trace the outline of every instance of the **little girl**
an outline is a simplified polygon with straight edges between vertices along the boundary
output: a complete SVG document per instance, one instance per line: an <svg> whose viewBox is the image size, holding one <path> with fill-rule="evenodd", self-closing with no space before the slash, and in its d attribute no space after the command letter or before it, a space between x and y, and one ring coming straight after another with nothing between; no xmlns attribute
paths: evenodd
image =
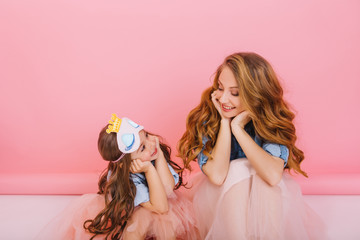
<svg viewBox="0 0 360 240"><path fill-rule="evenodd" d="M302 198L300 188L283 169L292 170L307 177L306 173L299 167L304 158L303 152L295 146L296 137L295 128L293 123L294 115L283 98L283 91L275 73L269 63L262 57L254 53L236 53L227 57L217 70L214 79L213 86L204 91L199 105L188 114L186 130L178 145L179 154L183 159L185 167L190 169L190 162L196 159L203 173L194 177L190 185L194 185L190 195L193 201L200 233L202 239L297 239L301 240L310 239L326 239L322 223L318 216L306 205Z"/></svg>
<svg viewBox="0 0 360 240"><path fill-rule="evenodd" d="M159 137L147 132L139 125L127 118L119 118L113 113L112 122L103 128L99 135L98 144L99 151L104 160L109 161L108 170L100 177L98 194L87 194L82 196L70 205L65 211L46 227L37 239L143 239L153 237L157 239L197 239L198 234L195 225L191 203L180 196L172 190L178 188L182 183L182 178L173 169L181 169L178 165L170 160L170 147L159 141Z"/></svg>

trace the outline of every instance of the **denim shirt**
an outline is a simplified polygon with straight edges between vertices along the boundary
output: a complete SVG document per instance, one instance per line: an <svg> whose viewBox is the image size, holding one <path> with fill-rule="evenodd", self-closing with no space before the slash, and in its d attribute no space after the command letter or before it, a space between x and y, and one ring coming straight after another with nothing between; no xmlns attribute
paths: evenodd
<svg viewBox="0 0 360 240"><path fill-rule="evenodd" d="M287 147L283 145L275 143L265 142L260 139L256 134L252 121L246 125L244 129L248 133L258 146L262 147L264 150L273 156L278 157L284 160L284 167L286 166L288 159L289 155L289 151ZM233 134L231 134L231 146L230 161L240 158L246 158L246 156L240 145ZM206 143L209 139L207 137L203 137L202 141L203 145L203 149L202 150L197 157L199 165L202 171L203 165L207 162L208 158L203 152Z"/></svg>
<svg viewBox="0 0 360 240"><path fill-rule="evenodd" d="M133 182L136 188L136 193L134 201L134 208L142 203L150 201L149 190L147 181L144 173L130 173L130 178ZM175 185L177 184L179 180L179 176L170 165L171 164L167 163L169 169L175 181ZM107 182L108 181L111 175L111 170L108 170L107 178ZM150 162L155 166L155 162L154 160Z"/></svg>
<svg viewBox="0 0 360 240"><path fill-rule="evenodd" d="M142 203L150 201L149 190L147 181L144 173L134 173L136 174L130 173L130 177L134 183L136 188L136 193L134 201L134 208ZM170 163L167 163L170 171L175 181L175 185L177 184L179 180L179 176L169 164ZM153 166L155 164L153 160L152 162Z"/></svg>

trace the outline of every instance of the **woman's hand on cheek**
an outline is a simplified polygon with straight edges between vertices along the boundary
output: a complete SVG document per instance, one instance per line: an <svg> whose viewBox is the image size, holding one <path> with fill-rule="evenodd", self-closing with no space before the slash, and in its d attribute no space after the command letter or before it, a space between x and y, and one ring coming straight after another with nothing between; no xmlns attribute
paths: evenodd
<svg viewBox="0 0 360 240"><path fill-rule="evenodd" d="M231 127L232 129L241 128L243 129L245 126L251 119L250 115L248 111L243 111L234 118L233 119L231 122Z"/></svg>
<svg viewBox="0 0 360 240"><path fill-rule="evenodd" d="M212 92L211 97L211 99L215 107L220 115L222 119L224 119L224 115L223 117L221 110L221 105L219 101L220 96L221 97L218 90L214 90L216 91Z"/></svg>
<svg viewBox="0 0 360 240"><path fill-rule="evenodd" d="M139 159L135 159L131 161L130 171L133 173L138 173L147 172L152 165L151 162L148 161L144 162Z"/></svg>

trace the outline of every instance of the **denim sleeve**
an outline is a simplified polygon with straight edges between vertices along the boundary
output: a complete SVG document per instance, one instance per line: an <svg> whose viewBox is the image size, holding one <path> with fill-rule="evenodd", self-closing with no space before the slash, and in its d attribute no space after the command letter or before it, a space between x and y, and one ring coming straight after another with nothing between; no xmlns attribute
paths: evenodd
<svg viewBox="0 0 360 240"><path fill-rule="evenodd" d="M171 166L168 162L168 167L175 181L175 186L177 184L179 180L179 176Z"/></svg>
<svg viewBox="0 0 360 240"><path fill-rule="evenodd" d="M132 178L136 188L136 193L134 201L134 208L142 203L150 201L149 190L146 182L145 182L140 178L136 176Z"/></svg>
<svg viewBox="0 0 360 240"><path fill-rule="evenodd" d="M289 151L287 147L283 145L274 143L264 143L262 147L264 150L273 156L278 157L284 160L284 167L285 167L288 161L289 153Z"/></svg>
<svg viewBox="0 0 360 240"><path fill-rule="evenodd" d="M203 151L205 147L206 142L209 140L207 137L203 137L202 141L203 145L203 147L201 151L198 155L197 157L198 163L200 167L201 171L203 166L208 160L208 157L207 156L203 154Z"/></svg>

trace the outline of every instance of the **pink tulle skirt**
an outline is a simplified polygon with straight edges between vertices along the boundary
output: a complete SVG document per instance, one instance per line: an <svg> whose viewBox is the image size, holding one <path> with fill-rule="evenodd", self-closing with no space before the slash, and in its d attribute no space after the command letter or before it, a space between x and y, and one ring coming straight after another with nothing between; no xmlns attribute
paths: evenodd
<svg viewBox="0 0 360 240"><path fill-rule="evenodd" d="M180 196L176 193L172 193L168 200L169 204L169 211L165 214L158 214L150 211L142 207L136 207L133 214L126 227L123 234L122 239L143 239L154 238L159 240L178 239L199 239L192 206L189 200ZM99 212L105 207L104 195L92 194L85 194L71 202L68 207L45 227L36 238L38 240L82 240L89 239L94 235L84 230L83 226L84 222L89 219L94 219ZM104 239L106 235L98 235L93 239Z"/></svg>
<svg viewBox="0 0 360 240"><path fill-rule="evenodd" d="M195 220L194 212L190 201L178 194L174 193L170 196L168 196L169 210L167 214L158 214L150 211L142 207L136 209L124 232L124 239L127 236L132 236L128 239L133 239L132 235L136 237L139 236L147 236L147 238L153 238L160 240L181 239L183 240L200 239Z"/></svg>
<svg viewBox="0 0 360 240"><path fill-rule="evenodd" d="M40 233L35 239L38 240L63 240L67 239L86 240L90 239L94 235L84 230L83 226L84 222L89 219L94 219L97 215L105 206L105 201L103 195L93 194L86 194L74 200L56 217L44 227ZM104 239L105 236L98 236L94 239Z"/></svg>
<svg viewBox="0 0 360 240"><path fill-rule="evenodd" d="M323 222L315 212L304 202L299 185L285 172L280 184L273 187L264 182L250 165L247 159L239 159L231 161L229 171L226 180L222 186L216 186L209 182L208 178L202 173L198 173L191 178L189 182L191 189L184 192L192 202L195 213L201 239L225 239L229 240L233 239L282 240L288 239L295 240L318 239L328 239L325 233L325 228Z"/></svg>

